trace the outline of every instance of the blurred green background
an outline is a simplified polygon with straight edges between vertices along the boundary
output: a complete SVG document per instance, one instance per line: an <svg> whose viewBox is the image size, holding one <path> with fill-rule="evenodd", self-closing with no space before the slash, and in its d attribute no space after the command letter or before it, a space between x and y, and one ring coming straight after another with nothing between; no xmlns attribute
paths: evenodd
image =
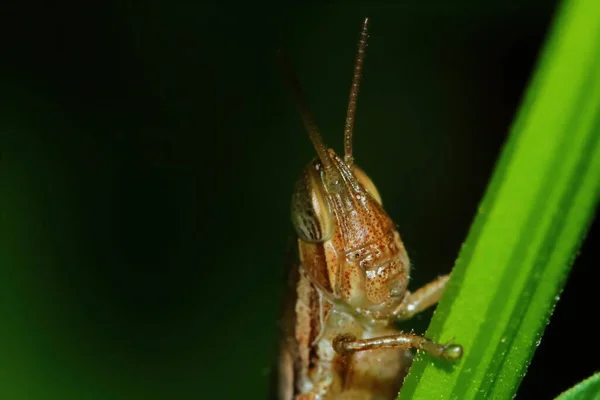
<svg viewBox="0 0 600 400"><path fill-rule="evenodd" d="M364 15L372 20L355 132L355 158L378 186L387 210L397 223L414 265L412 288L450 270L472 219L534 64L556 5L553 0L491 4L462 1L451 6L442 1L390 6L310 6L302 3L234 5L165 1L43 6L31 3L1 7L0 122L0 399L264 399L275 350L286 246L290 241L289 201L294 179L314 154L294 105L276 69L275 50L281 47L290 55L327 143L341 152L343 125L359 27ZM594 303L591 271L598 258L598 224L594 225L518 397L550 398L593 372L599 351L574 366L564 335L586 327L584 308ZM431 311L404 325L423 333Z"/></svg>

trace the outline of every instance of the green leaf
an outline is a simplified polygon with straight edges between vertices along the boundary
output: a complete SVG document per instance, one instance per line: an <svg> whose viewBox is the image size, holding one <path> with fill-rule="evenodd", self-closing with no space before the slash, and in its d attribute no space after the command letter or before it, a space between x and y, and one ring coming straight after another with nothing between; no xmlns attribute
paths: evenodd
<svg viewBox="0 0 600 400"><path fill-rule="evenodd" d="M600 189L600 4L597 0L568 0L561 6L522 105L465 243L462 248L447 288L426 335L441 342L453 339L465 347L464 358L452 366L420 352L401 390L399 399L508 399L514 396L546 326L577 252L593 217Z"/></svg>
<svg viewBox="0 0 600 400"><path fill-rule="evenodd" d="M569 400L586 399L595 400L600 399L600 372L599 372L579 383L570 389L558 396L555 400Z"/></svg>

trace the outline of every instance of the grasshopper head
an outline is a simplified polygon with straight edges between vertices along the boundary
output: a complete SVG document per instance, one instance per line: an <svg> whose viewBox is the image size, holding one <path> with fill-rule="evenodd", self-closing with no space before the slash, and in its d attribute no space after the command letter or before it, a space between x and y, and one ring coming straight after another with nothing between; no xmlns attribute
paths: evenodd
<svg viewBox="0 0 600 400"><path fill-rule="evenodd" d="M385 318L400 304L406 291L410 266L407 254L393 223L382 207L380 195L370 178L353 162L352 137L359 85L363 64L367 33L367 20L365 20L361 32L349 100L345 129L345 154L343 159L325 145L310 112L306 101L289 65L285 64L284 69L288 82L293 90L305 125L318 156L306 166L296 184L292 198L292 221L298 236L299 249L304 271L310 278L331 301L349 306L354 311L373 318Z"/></svg>
<svg viewBox="0 0 600 400"><path fill-rule="evenodd" d="M313 160L303 171L297 182L292 198L292 220L297 233L301 260L305 272L330 300L348 305L350 309L373 318L386 318L400 303L405 293L410 271L410 264L406 251L394 224L382 207L378 191L368 176L356 165L349 166L330 149L328 153L335 172L328 172L320 159Z"/></svg>

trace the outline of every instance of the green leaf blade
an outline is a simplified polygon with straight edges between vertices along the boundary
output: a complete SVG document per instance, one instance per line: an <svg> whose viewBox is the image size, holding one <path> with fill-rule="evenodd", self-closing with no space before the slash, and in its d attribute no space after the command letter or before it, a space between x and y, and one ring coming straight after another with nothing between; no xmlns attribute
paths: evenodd
<svg viewBox="0 0 600 400"><path fill-rule="evenodd" d="M574 257L593 215L600 187L600 6L593 0L576 0L564 3L533 80L469 235L462 249L447 289L426 335L443 342L453 338L465 347L465 357L450 370L428 356L419 355L400 393L400 399L459 398L510 398L514 395L543 333Z"/></svg>
<svg viewBox="0 0 600 400"><path fill-rule="evenodd" d="M599 372L579 383L573 387L559 395L555 400L572 400L585 399L596 400L600 399L600 372Z"/></svg>

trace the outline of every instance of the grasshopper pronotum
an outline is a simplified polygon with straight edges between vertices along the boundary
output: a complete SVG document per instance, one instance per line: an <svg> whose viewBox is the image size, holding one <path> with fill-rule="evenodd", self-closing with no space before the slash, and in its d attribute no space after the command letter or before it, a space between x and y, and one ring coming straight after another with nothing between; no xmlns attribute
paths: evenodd
<svg viewBox="0 0 600 400"><path fill-rule="evenodd" d="M352 152L352 134L367 37L367 18L362 26L355 63L344 133L344 159L325 145L290 66L283 61L283 70L287 81L294 93L304 123L318 156L306 166L297 182L292 198L292 220L296 231L299 259L290 278L292 296L283 319L283 333L278 364L278 398L282 400L353 399L358 400L395 399L411 361L409 348L420 349L438 357L453 361L462 357L462 346L454 344L439 344L420 336L399 331L392 326L395 321L407 319L438 302L449 276L443 276L412 293L407 290L410 271L409 258L394 224L382 207L380 195L372 181L354 162Z"/></svg>

